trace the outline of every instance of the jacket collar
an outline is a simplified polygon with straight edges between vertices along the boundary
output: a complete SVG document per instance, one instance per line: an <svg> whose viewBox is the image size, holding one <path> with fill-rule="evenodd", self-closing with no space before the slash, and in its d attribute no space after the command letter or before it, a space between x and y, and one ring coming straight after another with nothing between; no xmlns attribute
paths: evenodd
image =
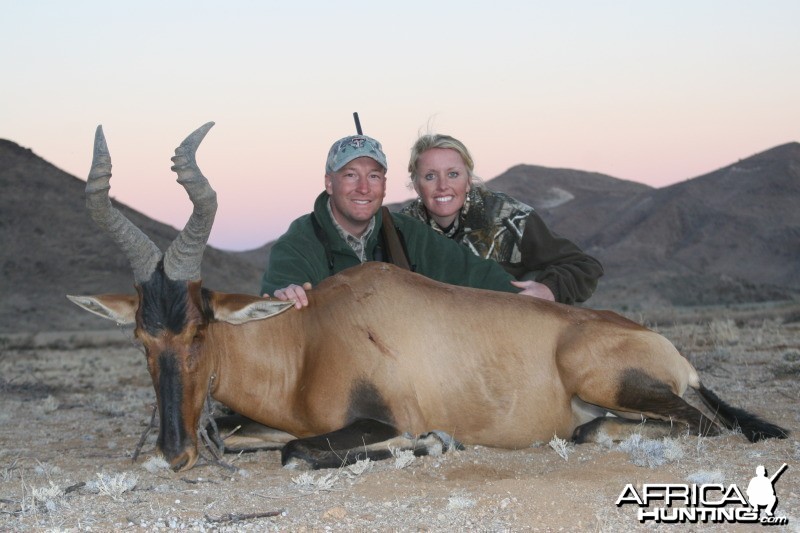
<svg viewBox="0 0 800 533"><path fill-rule="evenodd" d="M314 205L314 214L328 238L330 245L332 251L348 253L354 253L352 249L339 233L337 229L328 206L330 195L324 190L316 199ZM377 242L378 228L380 228L382 223L382 214L380 208L377 213L373 217L373 229L366 242L367 257L371 257Z"/></svg>

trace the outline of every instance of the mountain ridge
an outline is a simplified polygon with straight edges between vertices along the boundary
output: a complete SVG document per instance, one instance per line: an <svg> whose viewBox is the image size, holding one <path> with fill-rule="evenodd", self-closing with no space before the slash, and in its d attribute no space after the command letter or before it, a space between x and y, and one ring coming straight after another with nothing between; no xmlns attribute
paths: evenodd
<svg viewBox="0 0 800 533"><path fill-rule="evenodd" d="M800 143L792 142L768 149L711 172L660 189L594 172L521 164L486 182L488 187L505 192L534 207L553 230L572 239L603 262L606 272L588 306L633 309L650 306L725 304L790 299L800 295L800 211L795 206L800 205ZM110 239L93 224L84 208L84 182L52 165L29 149L0 138L0 185L5 192L0 199L0 243L3 249L0 309L0 332L109 327L105 321L80 312L63 295L134 291L129 264ZM209 247L203 257L204 286L229 292L256 293L273 242L247 252L228 252ZM122 203L112 202L164 250L179 230L154 220ZM403 204L391 204L396 211Z"/></svg>

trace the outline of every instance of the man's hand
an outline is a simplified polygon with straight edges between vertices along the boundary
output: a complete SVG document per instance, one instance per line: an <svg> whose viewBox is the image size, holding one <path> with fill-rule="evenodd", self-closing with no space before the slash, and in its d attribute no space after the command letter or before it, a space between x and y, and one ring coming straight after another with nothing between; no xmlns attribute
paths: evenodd
<svg viewBox="0 0 800 533"><path fill-rule="evenodd" d="M512 281L511 284L523 290L518 294L522 294L539 298L555 302L555 298L550 288L543 284L530 280L528 281Z"/></svg>
<svg viewBox="0 0 800 533"><path fill-rule="evenodd" d="M276 290L273 297L283 301L294 300L296 310L308 306L308 299L306 291L311 290L312 286L310 282L306 282L301 286L293 284L285 288Z"/></svg>

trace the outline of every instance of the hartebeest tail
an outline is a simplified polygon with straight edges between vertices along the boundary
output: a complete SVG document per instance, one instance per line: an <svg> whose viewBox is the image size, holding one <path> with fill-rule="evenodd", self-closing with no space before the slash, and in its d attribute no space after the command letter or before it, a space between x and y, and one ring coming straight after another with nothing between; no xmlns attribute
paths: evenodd
<svg viewBox="0 0 800 533"><path fill-rule="evenodd" d="M731 406L722 400L712 391L701 385L697 390L704 403L717 417L726 428L733 430L740 430L750 442L756 442L769 438L784 438L788 437L788 431L757 416L742 409Z"/></svg>
<svg viewBox="0 0 800 533"><path fill-rule="evenodd" d="M192 133L176 150L173 168L195 207L189 222L163 255L151 240L115 209L108 198L111 163L101 127L97 129L93 162L87 185L87 206L97 224L110 234L131 262L137 294L69 297L87 310L120 323L135 323L135 335L144 347L160 413L158 447L174 468L189 468L196 462L198 425L208 393L243 416L280 431L283 464L331 468L363 458L386 458L389 447L414 450L416 454L434 453L459 445L445 431L466 444L519 448L557 436L582 441L624 438L632 432L719 434L720 426L741 428L748 440L787 436L786 430L727 404L703 386L696 370L664 337L614 313L560 305L529 297L446 285L384 263L367 263L330 277L309 292L309 306L297 311L290 302L210 291L201 286L200 265L217 206L216 195L196 164L195 153L212 122ZM682 398L688 387L697 391L710 412L708 417Z"/></svg>

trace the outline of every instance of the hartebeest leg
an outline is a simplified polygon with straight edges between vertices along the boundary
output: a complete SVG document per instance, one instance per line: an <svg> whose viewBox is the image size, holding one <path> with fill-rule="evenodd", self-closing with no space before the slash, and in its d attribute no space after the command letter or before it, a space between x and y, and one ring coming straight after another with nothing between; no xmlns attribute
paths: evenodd
<svg viewBox="0 0 800 533"><path fill-rule="evenodd" d="M638 420L616 417L601 417L584 424L576 428L573 433L572 440L579 444L594 442L599 443L610 441L618 442L623 441L633 434L638 434L645 438L655 440L667 437L676 437L688 434L688 427L684 424L667 422L650 418ZM713 435L718 434L714 431Z"/></svg>
<svg viewBox="0 0 800 533"><path fill-rule="evenodd" d="M649 438L658 438L688 433L703 436L719 435L719 427L699 410L688 403L674 392L670 386L639 371L632 370L625 373L616 395L614 405L605 406L631 418L601 417L576 428L573 434L573 440L580 443L601 441L609 439L616 441L623 440L634 433L639 433Z"/></svg>
<svg viewBox="0 0 800 533"><path fill-rule="evenodd" d="M623 440L633 433L639 433L649 438L657 438L685 433L700 436L714 436L720 434L721 429L738 430L753 443L765 438L787 438L788 431L744 410L732 406L721 400L711 391L700 384L696 390L690 388L686 391L697 395L708 416L676 394L668 384L653 378L641 371L630 370L625 373L615 399L615 406L603 405L608 409L616 411L623 418L601 417L576 428L572 438L577 442L599 442L605 440ZM583 400L592 403L592 397ZM595 404L601 405L600 401L594 400Z"/></svg>
<svg viewBox="0 0 800 533"><path fill-rule="evenodd" d="M286 445L282 452L282 463L285 467L303 469L335 468L354 463L363 459L382 460L391 457L395 450L412 450L415 456L434 455L443 453L452 448L463 449L462 445L443 432L435 431L416 437L401 435L395 427L385 423L369 419L361 419L340 430L309 438L293 440Z"/></svg>
<svg viewBox="0 0 800 533"><path fill-rule="evenodd" d="M215 417L214 422L218 433L212 436L218 446L223 445L226 453L253 452L263 450L280 450L289 442L297 438L293 435L264 425L238 414Z"/></svg>

